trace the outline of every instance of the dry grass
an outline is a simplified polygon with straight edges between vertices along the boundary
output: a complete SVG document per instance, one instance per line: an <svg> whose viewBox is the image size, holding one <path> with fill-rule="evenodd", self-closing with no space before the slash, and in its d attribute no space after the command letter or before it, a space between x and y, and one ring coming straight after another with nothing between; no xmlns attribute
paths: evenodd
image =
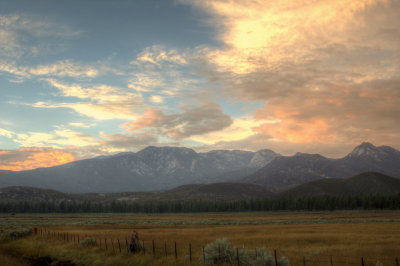
<svg viewBox="0 0 400 266"><path fill-rule="evenodd" d="M69 236L79 234L81 239L86 235L102 240L101 247L83 248L75 244L39 236L26 239L23 246L29 246L28 242L36 241L35 251L51 256L60 256L64 259L76 261L84 265L95 265L100 262L104 265L127 265L134 262L139 265L177 265L173 256L176 241L180 264L186 264L190 242L192 246L193 257L196 262L200 261L202 247L218 238L228 237L238 248L245 246L249 248L264 247L270 250L276 249L279 256L283 255L289 259L292 265L303 265L303 256L307 261L307 265L330 265L331 255L334 265L361 265L360 260L363 256L367 265L375 265L378 260L385 265L395 265L395 257L400 255L400 212L325 212L321 213L271 213L181 214L140 215L134 214L113 215L109 214L102 215L19 215L2 219L0 223L1 228L7 227L7 223L36 225L51 232L69 233ZM147 248L147 256L140 255L133 258L125 253L125 240L133 229L138 231ZM7 248L16 249L23 244L17 241L13 245L8 244ZM156 244L156 260L152 255L152 239ZM104 241L107 238L109 252L105 252ZM119 253L117 239L120 240L123 252ZM170 256L165 258L165 243L167 243L167 252ZM30 253L20 247L20 253ZM112 251L111 238L114 242L114 251Z"/></svg>

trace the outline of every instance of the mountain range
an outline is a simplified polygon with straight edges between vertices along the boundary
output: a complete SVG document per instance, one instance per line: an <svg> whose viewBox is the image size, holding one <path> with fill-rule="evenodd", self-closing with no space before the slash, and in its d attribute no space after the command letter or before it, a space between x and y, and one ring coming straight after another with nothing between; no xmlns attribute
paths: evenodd
<svg viewBox="0 0 400 266"><path fill-rule="evenodd" d="M115 201L140 202L171 201L202 200L220 201L223 200L244 200L262 198L268 198L291 197L297 198L307 196L314 196L327 195L331 196L352 195L369 195L373 194L388 195L392 195L400 193L400 179L373 172L367 172L351 177L342 179L338 178L324 179L314 180L284 191L280 191L259 185L251 184L227 182L223 183L201 184L183 185L176 188L160 192L131 192L109 193L98 193L76 194L65 193L53 190L28 187L9 187L0 189L0 203L37 202L45 202L60 203L64 201L84 202L109 203Z"/></svg>
<svg viewBox="0 0 400 266"><path fill-rule="evenodd" d="M225 182L234 182L273 187L279 189L288 188L318 179L345 178L356 175L363 172L372 171L395 177L400 177L400 151L388 146L377 147L366 142L358 146L345 157L338 159L330 159L317 154L310 154L298 153L293 156L282 156L270 150L262 150L255 152L232 150L220 150L203 153L196 153L193 149L173 147L148 147L136 153L122 153L111 156L105 156L72 162L64 165L18 172L8 171L0 171L0 187L17 186L26 186L57 190L72 193L140 191L158 191L171 189L182 185L195 184L207 184Z"/></svg>
<svg viewBox="0 0 400 266"><path fill-rule="evenodd" d="M90 159L82 160L47 168L40 168L32 170L15 172L11 171L0 171L0 187L15 186L24 186L37 187L75 193L102 192L143 191L152 191L170 189L185 184L192 184L211 183L223 181L233 181L231 177L218 178L223 174L234 171L246 169L258 169L280 155L270 150L261 150L257 152L234 150L218 150L205 153L196 153L193 149L173 147L154 147L150 146L136 153L122 153L111 156L103 156Z"/></svg>

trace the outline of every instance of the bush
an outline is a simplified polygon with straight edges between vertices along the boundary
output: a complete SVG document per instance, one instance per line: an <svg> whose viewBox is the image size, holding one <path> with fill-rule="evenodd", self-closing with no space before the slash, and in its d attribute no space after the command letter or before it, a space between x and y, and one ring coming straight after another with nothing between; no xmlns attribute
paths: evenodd
<svg viewBox="0 0 400 266"><path fill-rule="evenodd" d="M275 266L275 261L274 257L271 252L267 250L264 248L257 248L254 250L250 250L246 248L246 249L241 250L239 253L239 257L241 265L264 266ZM278 265L281 266L289 266L290 264L288 260L284 257L280 257L282 258L278 258Z"/></svg>
<svg viewBox="0 0 400 266"><path fill-rule="evenodd" d="M81 245L86 247L91 246L96 246L97 244L97 242L95 238L91 237L87 237L81 241Z"/></svg>
<svg viewBox="0 0 400 266"><path fill-rule="evenodd" d="M224 239L218 239L213 243L207 244L204 249L205 257L205 264L233 264L235 261L235 247L232 246L230 242L227 238L222 238Z"/></svg>
<svg viewBox="0 0 400 266"><path fill-rule="evenodd" d="M230 242L226 237L222 239L218 239L213 243L207 244L204 249L205 257L205 264L212 265L224 265L226 264L231 265L236 265L239 256L240 265L245 265L256 266L260 265L267 266L275 266L275 261L274 257L271 252L263 248L257 248L253 250L245 249L240 250L237 258L236 247L232 246ZM284 257L278 258L278 265L283 266L290 266L289 261Z"/></svg>

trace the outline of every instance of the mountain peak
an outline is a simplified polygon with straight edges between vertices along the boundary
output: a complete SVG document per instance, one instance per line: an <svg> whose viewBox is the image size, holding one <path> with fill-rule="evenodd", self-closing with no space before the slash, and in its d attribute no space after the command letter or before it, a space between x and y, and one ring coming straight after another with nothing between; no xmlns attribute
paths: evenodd
<svg viewBox="0 0 400 266"><path fill-rule="evenodd" d="M354 149L348 156L352 157L359 156L376 156L377 153L379 153L379 148L368 142L363 142L363 143L356 147Z"/></svg>

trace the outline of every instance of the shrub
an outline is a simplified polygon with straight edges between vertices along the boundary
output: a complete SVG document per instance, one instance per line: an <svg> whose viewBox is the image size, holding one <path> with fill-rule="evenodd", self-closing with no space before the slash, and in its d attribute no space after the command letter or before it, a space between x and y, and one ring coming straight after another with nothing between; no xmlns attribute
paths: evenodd
<svg viewBox="0 0 400 266"><path fill-rule="evenodd" d="M270 266L275 266L275 261L274 257L271 252L263 248L257 248L253 250L245 249L241 249L238 253L238 258L236 252L236 247L232 246L230 242L226 237L222 239L218 239L213 243L207 244L205 248L204 247L205 264L213 265L214 264L221 265L228 264L233 265L237 264L237 260L239 259L240 265L259 266L257 265ZM284 257L278 258L278 265L283 266L289 266L290 264L288 260Z"/></svg>
<svg viewBox="0 0 400 266"><path fill-rule="evenodd" d="M95 238L91 237L87 237L81 241L81 245L86 247L91 246L96 246L97 243Z"/></svg>
<svg viewBox="0 0 400 266"><path fill-rule="evenodd" d="M205 257L205 264L234 264L235 260L235 247L232 246L230 242L227 238L222 238L224 239L218 239L213 243L207 244L204 249Z"/></svg>
<svg viewBox="0 0 400 266"><path fill-rule="evenodd" d="M261 266L275 266L275 261L274 257L271 252L267 250L264 248L257 248L253 250L250 250L246 248L246 249L241 250L239 253L239 257L241 265ZM290 266L289 261L284 257L280 257L282 258L278 258L278 265L281 266Z"/></svg>

